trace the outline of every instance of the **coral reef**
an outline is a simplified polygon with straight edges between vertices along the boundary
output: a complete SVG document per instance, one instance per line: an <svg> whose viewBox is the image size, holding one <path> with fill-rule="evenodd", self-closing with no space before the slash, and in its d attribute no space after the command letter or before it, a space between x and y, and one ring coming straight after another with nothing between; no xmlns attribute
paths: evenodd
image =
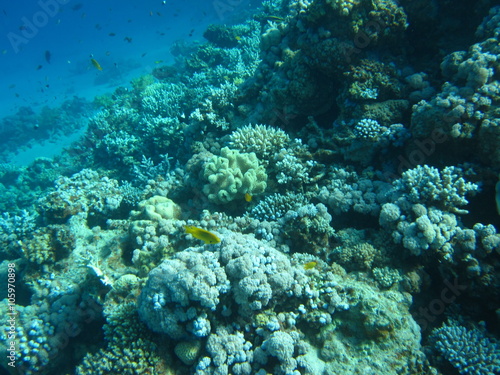
<svg viewBox="0 0 500 375"><path fill-rule="evenodd" d="M455 321L451 320L434 330L429 338L433 344L434 349L455 367L460 374L493 374L500 372L500 349L497 340L492 340L487 337L483 331L476 328L468 329Z"/></svg>
<svg viewBox="0 0 500 375"><path fill-rule="evenodd" d="M255 153L242 153L225 147L221 149L221 156L215 156L204 164L203 177L209 182L203 187L203 191L211 202L218 204L223 204L228 203L246 194L255 195L263 193L266 187L267 175L263 166L260 165Z"/></svg>
<svg viewBox="0 0 500 375"><path fill-rule="evenodd" d="M0 301L1 311L17 310L16 329L0 332L0 348L4 350L10 334L16 343L15 362L24 374L115 374L276 375L379 374L436 375L440 373L491 374L499 372L498 336L500 292L499 175L499 62L500 9L490 0L479 1L471 12L463 2L372 0L270 0L236 13L251 20L212 25L204 32L205 42L176 42L172 49L176 65L163 65L94 101L95 111L77 98L57 109L20 108L16 115L0 120L0 134L5 135L7 149L80 127L84 136L55 159L39 158L27 167L0 164L1 215L0 220L0 273L6 280L15 268L17 297ZM41 135L30 141L21 133L38 120ZM441 323L459 311L461 318ZM1 325L8 325L8 316L0 314Z"/></svg>

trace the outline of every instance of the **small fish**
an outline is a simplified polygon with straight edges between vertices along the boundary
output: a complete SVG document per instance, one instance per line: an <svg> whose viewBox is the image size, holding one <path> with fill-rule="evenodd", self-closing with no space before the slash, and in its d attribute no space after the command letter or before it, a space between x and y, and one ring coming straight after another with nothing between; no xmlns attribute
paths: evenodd
<svg viewBox="0 0 500 375"><path fill-rule="evenodd" d="M159 64L163 62L163 60L158 60L154 61L155 64Z"/></svg>
<svg viewBox="0 0 500 375"><path fill-rule="evenodd" d="M132 41L132 38L130 37L125 37L124 40L125 41L129 43L133 42Z"/></svg>
<svg viewBox="0 0 500 375"><path fill-rule="evenodd" d="M37 70L39 70L43 68L43 66L42 65L38 65L36 69Z"/></svg>
<svg viewBox="0 0 500 375"><path fill-rule="evenodd" d="M317 262L315 261L311 261L309 262L305 264L304 263L304 268L305 270L309 270L315 268L317 264Z"/></svg>
<svg viewBox="0 0 500 375"><path fill-rule="evenodd" d="M44 54L45 60L48 61L46 62L50 64L51 58L51 52L48 50L46 50Z"/></svg>
<svg viewBox="0 0 500 375"><path fill-rule="evenodd" d="M186 233L190 234L194 237L201 240L206 244L215 244L221 242L220 238L213 233L198 227L187 225L188 226L184 226Z"/></svg>
<svg viewBox="0 0 500 375"><path fill-rule="evenodd" d="M277 16L269 16L266 18L279 21L284 21L284 18Z"/></svg>
<svg viewBox="0 0 500 375"><path fill-rule="evenodd" d="M245 196L244 197L246 202L251 202L253 197L249 193L245 193Z"/></svg>
<svg viewBox="0 0 500 375"><path fill-rule="evenodd" d="M238 42L239 40L240 42L241 38L240 36L236 36L235 38Z"/></svg>
<svg viewBox="0 0 500 375"><path fill-rule="evenodd" d="M111 37L117 36L116 35L116 33L112 32L111 32L107 35Z"/></svg>
<svg viewBox="0 0 500 375"><path fill-rule="evenodd" d="M92 64L97 70L101 71L103 70L99 63L94 58L90 58L92 59L90 60Z"/></svg>

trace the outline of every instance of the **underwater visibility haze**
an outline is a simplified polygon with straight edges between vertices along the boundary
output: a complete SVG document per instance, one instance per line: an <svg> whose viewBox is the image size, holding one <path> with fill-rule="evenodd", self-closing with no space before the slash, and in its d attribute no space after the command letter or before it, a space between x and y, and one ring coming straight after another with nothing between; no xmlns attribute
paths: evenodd
<svg viewBox="0 0 500 375"><path fill-rule="evenodd" d="M153 1L23 0L1 4L0 163L0 280L4 293L0 298L2 373L33 375L362 375L500 375L500 5L494 0L217 0Z"/></svg>

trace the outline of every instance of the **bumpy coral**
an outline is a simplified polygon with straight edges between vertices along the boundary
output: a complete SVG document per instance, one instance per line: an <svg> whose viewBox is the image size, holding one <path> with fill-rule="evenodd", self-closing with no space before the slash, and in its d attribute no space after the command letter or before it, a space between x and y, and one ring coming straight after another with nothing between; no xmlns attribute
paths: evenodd
<svg viewBox="0 0 500 375"><path fill-rule="evenodd" d="M467 204L466 195L470 195L476 193L479 189L478 185L474 183L468 182L462 177L463 173L463 169L456 167L446 167L440 171L436 168L423 165L404 172L399 180L394 183L395 187L404 194L406 199L413 203L417 203L429 205L433 205L443 210L458 213L466 213L468 211L458 208Z"/></svg>
<svg viewBox="0 0 500 375"><path fill-rule="evenodd" d="M266 125L246 125L236 130L230 134L230 146L234 149L236 149L246 153L254 152L260 160L270 160L273 155L283 148L285 148L290 145L291 140L285 132L279 129Z"/></svg>
<svg viewBox="0 0 500 375"><path fill-rule="evenodd" d="M500 157L497 146L500 139L500 135L496 111L499 101L500 85L496 77L498 73L497 57L500 52L500 48L494 37L498 24L500 9L497 7L492 9L479 28L477 34L483 41L471 46L467 52L463 51L454 52L445 57L441 65L441 70L448 81L443 84L441 92L428 101L423 100L415 105L412 112L411 130L414 136L422 138L431 136L432 132L438 130L454 139L466 139L471 148L475 147L484 160L490 164L498 164Z"/></svg>
<svg viewBox="0 0 500 375"><path fill-rule="evenodd" d="M346 170L342 168L332 168L330 184L322 187L317 196L319 200L330 208L335 215L339 215L354 210L353 211L365 214L377 215L380 210L380 205L390 199L391 185L386 182L374 180L366 177L360 177L357 173Z"/></svg>
<svg viewBox="0 0 500 375"><path fill-rule="evenodd" d="M154 196L146 200L140 202L138 206L139 211L132 211L131 215L134 217L140 218L142 215L144 219L154 220L152 221L158 221L161 219L178 219L180 216L181 210L179 206L170 199L165 197L159 196Z"/></svg>
<svg viewBox="0 0 500 375"><path fill-rule="evenodd" d="M105 313L107 321L104 328L107 346L94 353L88 353L76 370L76 375L83 375L123 374L127 375L142 374L153 374L166 373L166 360L164 354L160 355L159 346L154 342L155 338L153 334L146 329L138 317L134 302L113 307L109 306Z"/></svg>
<svg viewBox="0 0 500 375"><path fill-rule="evenodd" d="M157 332L165 333L174 339L189 338L188 332L197 337L207 336L210 332L210 322L207 318L207 313L216 309L220 301L220 295L226 293L229 289L229 282L226 275L217 258L210 252L185 251L176 254L174 258L166 260L158 267L150 272L146 286L142 293L138 303L140 316L150 328Z"/></svg>
<svg viewBox="0 0 500 375"><path fill-rule="evenodd" d="M500 347L498 341L487 337L484 332L476 328L468 329L455 321L451 320L434 330L431 335L430 340L437 351L458 370L459 373L465 375L485 375L500 373Z"/></svg>
<svg viewBox="0 0 500 375"><path fill-rule="evenodd" d="M373 340L373 350L392 365L384 367L384 373L392 374L412 360L400 354L406 350L419 351L419 330L408 312L410 299L395 291L381 292L374 287L346 276L338 265L336 275L319 259L316 267L306 269L303 262L315 258L310 255L298 254L293 259L250 236L220 230L222 240L220 244L188 249L175 255L151 272L139 299L139 316L152 330L166 334L177 341L175 351L184 364L193 365L195 375L237 374L242 375L270 373L284 375L299 371L309 375L334 373L341 368L353 370L362 364L369 367L382 365L373 358L367 358L360 341ZM308 343L311 336L322 343L320 353ZM203 337L208 337L205 348L198 349L198 344L204 342ZM226 324L237 316L237 324ZM350 358L348 365L338 358ZM307 330L301 331L301 326L308 326Z"/></svg>
<svg viewBox="0 0 500 375"><path fill-rule="evenodd" d="M57 221L66 220L71 216L81 213L87 216L91 213L107 214L119 207L123 198L122 193L118 188L118 181L105 177L101 177L99 173L88 169L85 169L71 177L61 177L56 182L56 191L43 198L40 202L40 210L47 219Z"/></svg>
<svg viewBox="0 0 500 375"><path fill-rule="evenodd" d="M248 193L252 196L263 193L266 187L267 175L264 167L260 165L255 153L241 153L226 147L221 150L221 156L215 156L204 165L203 176L208 182L202 189L212 203L223 204L228 203L238 198L243 199L244 195Z"/></svg>
<svg viewBox="0 0 500 375"><path fill-rule="evenodd" d="M267 196L254 207L253 207L249 213L250 216L263 221L274 221L282 217L290 210L296 209L306 203L306 197L302 194L289 193L282 194L277 193Z"/></svg>

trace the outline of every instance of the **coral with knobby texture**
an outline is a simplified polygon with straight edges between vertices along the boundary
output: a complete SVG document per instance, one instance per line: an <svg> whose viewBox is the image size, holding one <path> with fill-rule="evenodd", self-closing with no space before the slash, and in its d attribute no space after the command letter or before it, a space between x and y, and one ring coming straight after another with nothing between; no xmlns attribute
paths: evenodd
<svg viewBox="0 0 500 375"><path fill-rule="evenodd" d="M214 156L204 164L203 177L209 182L203 187L203 191L211 202L218 204L223 204L228 203L236 199L243 199L246 193L252 196L263 193L266 187L267 175L264 167L260 165L259 161L254 153L241 153L226 147L221 149L221 156Z"/></svg>
<svg viewBox="0 0 500 375"><path fill-rule="evenodd" d="M319 255L324 255L325 251L329 244L330 239L334 233L334 229L330 225L332 217L327 211L326 206L321 203L315 205L311 204L303 205L295 209L288 211L279 221L283 234L283 238L290 242L290 246L291 250L305 253L309 253Z"/></svg>
<svg viewBox="0 0 500 375"><path fill-rule="evenodd" d="M180 216L181 210L179 206L169 198L160 196L154 196L152 197L140 202L138 205L138 211L132 211L131 213L132 217L137 218L141 218L141 216L145 219L154 221L158 221L162 219L178 219Z"/></svg>
<svg viewBox="0 0 500 375"><path fill-rule="evenodd" d="M446 167L442 170L426 165L418 166L402 173L401 178L395 181L394 185L399 192L403 193L406 200L413 203L424 204L428 206L432 205L445 211L449 211L455 213L468 213L465 209L458 208L468 204L466 195L471 195L479 191L479 186L474 183L466 181L463 177L464 171L458 167Z"/></svg>
<svg viewBox="0 0 500 375"><path fill-rule="evenodd" d="M498 56L500 49L495 36L498 35L500 7L494 7L478 28L476 35L482 41L473 45L466 51L455 51L444 58L441 64L441 69L444 76L448 81L444 82L440 92L429 100L423 100L413 106L411 124L411 130L414 136L420 138L431 137L433 132L438 131L451 138L462 139L470 150L476 151L488 165L498 165L500 158L498 147L500 135L497 110L499 101L500 84L497 79L498 71ZM463 154L463 146L459 150Z"/></svg>
<svg viewBox="0 0 500 375"><path fill-rule="evenodd" d="M500 371L500 345L498 340L488 338L483 330L475 328L469 329L450 319L440 327L434 330L430 336L430 340L436 350L463 375L485 375L498 374Z"/></svg>
<svg viewBox="0 0 500 375"><path fill-rule="evenodd" d="M56 190L40 200L40 204L39 209L47 219L55 221L66 220L70 217L79 213L83 214L86 218L90 213L108 214L119 207L123 198L123 194L118 187L118 181L105 177L101 177L98 172L89 169L85 169L80 172L75 174L71 177L60 177L56 182Z"/></svg>
<svg viewBox="0 0 500 375"><path fill-rule="evenodd" d="M252 343L245 340L244 334L238 331L234 332L231 328L220 326L215 334L211 334L207 341L206 348L207 352L210 357L206 357L205 362L210 362L211 368L215 368L218 374L249 375L253 373L251 364L253 360L253 356ZM196 375L200 375L205 373L198 364L198 371L195 372ZM200 364L205 363L201 360Z"/></svg>
<svg viewBox="0 0 500 375"><path fill-rule="evenodd" d="M210 323L207 319L207 313L216 309L220 301L220 295L229 292L229 282L226 275L217 258L210 252L184 251L176 254L172 259L166 260L149 273L147 284L143 290L139 299L139 313L142 319L153 331L165 333L175 340L193 337L206 337L210 331Z"/></svg>
<svg viewBox="0 0 500 375"><path fill-rule="evenodd" d="M171 83L153 83L145 88L145 89L142 93L142 107L146 113L156 117L157 116L175 118L181 111L181 103L185 102L186 89L183 85Z"/></svg>
<svg viewBox="0 0 500 375"><path fill-rule="evenodd" d="M343 168L332 168L330 181L328 185L322 187L318 194L317 198L331 209L335 215L340 215L352 210L359 213L365 214L376 215L379 213L381 205L389 200L392 187L389 183L382 181L375 180L366 176L360 176L355 172L351 172Z"/></svg>
<svg viewBox="0 0 500 375"><path fill-rule="evenodd" d="M104 327L106 346L93 353L87 353L76 370L75 375L89 375L122 374L126 375L143 374L170 374L170 370L166 368L166 364L170 361L156 343L155 335L148 331L137 315L135 304L130 303L110 306L105 310L106 320Z"/></svg>
<svg viewBox="0 0 500 375"><path fill-rule="evenodd" d="M379 221L385 228L394 228L393 237L395 242L401 244L414 255L420 255L425 251L430 249L439 253L444 258L450 258L453 250L450 240L457 234L460 229L455 214L444 212L433 207L426 208L423 204L412 204L410 209L404 210L404 214L400 214L399 208L393 204L388 203L382 206Z"/></svg>
<svg viewBox="0 0 500 375"><path fill-rule="evenodd" d="M254 152L260 160L270 160L272 156L283 148L286 148L291 142L290 137L282 130L266 125L252 125L250 124L237 129L230 134L230 143L231 148L239 150L246 153Z"/></svg>
<svg viewBox="0 0 500 375"><path fill-rule="evenodd" d="M306 197L302 194L289 193L283 194L276 193L268 196L258 202L256 206L252 208L249 214L252 217L264 221L274 221L282 217L290 210L293 210L307 203Z"/></svg>

